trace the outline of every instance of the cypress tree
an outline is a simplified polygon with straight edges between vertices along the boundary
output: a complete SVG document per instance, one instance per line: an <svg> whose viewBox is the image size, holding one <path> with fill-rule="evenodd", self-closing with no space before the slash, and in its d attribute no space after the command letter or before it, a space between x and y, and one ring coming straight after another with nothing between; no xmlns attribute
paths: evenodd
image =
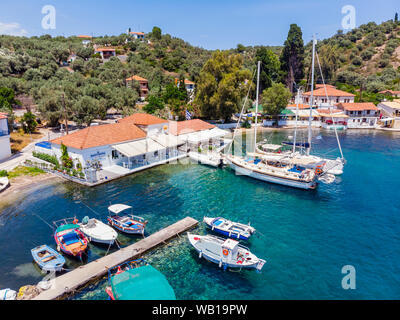
<svg viewBox="0 0 400 320"><path fill-rule="evenodd" d="M304 77L304 43L302 37L302 32L300 27L295 24L291 24L287 39L284 44L284 47L280 57L282 77L283 82L287 85L291 92L293 92L293 83L302 80Z"/></svg>

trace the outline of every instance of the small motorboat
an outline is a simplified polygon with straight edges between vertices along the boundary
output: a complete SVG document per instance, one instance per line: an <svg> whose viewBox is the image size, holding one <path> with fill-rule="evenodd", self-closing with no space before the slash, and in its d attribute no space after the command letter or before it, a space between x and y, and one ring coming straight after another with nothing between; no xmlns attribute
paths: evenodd
<svg viewBox="0 0 400 320"><path fill-rule="evenodd" d="M102 244L113 245L118 235L116 231L112 228L104 223L98 220L93 218L89 220L89 217L85 217L82 222L78 224L82 232L90 241Z"/></svg>
<svg viewBox="0 0 400 320"><path fill-rule="evenodd" d="M39 266L43 271L53 271L58 272L62 270L65 263L64 257L58 252L47 245L43 245L35 248L30 251L34 260Z"/></svg>
<svg viewBox="0 0 400 320"><path fill-rule="evenodd" d="M9 179L6 177L0 177L0 192L4 191L9 185L10 183L9 184Z"/></svg>
<svg viewBox="0 0 400 320"><path fill-rule="evenodd" d="M0 290L0 300L16 300L17 294L17 292L8 288L6 289Z"/></svg>
<svg viewBox="0 0 400 320"><path fill-rule="evenodd" d="M124 215L119 214L123 212L129 210L133 213L133 208L130 206L122 204L117 204L109 207L108 209L109 213L109 217L107 219L109 224L116 229L121 232L129 234L135 234L144 235L145 229L148 222L142 217L135 216L132 214Z"/></svg>
<svg viewBox="0 0 400 320"><path fill-rule="evenodd" d="M82 254L86 251L88 244L88 240L83 233L79 230L79 226L76 224L78 220L74 219L75 223L69 224L63 224L58 227L57 228L54 234L54 237L57 244L57 250L63 252L68 255L82 259ZM66 219L62 220L66 222ZM53 223L57 225L57 222Z"/></svg>
<svg viewBox="0 0 400 320"><path fill-rule="evenodd" d="M231 221L221 217L213 218L208 217L204 217L203 220L212 230L225 236L228 237L239 240L248 240L255 231L255 229L249 225L247 225Z"/></svg>
<svg viewBox="0 0 400 320"><path fill-rule="evenodd" d="M191 244L199 253L199 258L203 257L209 261L217 264L224 269L228 268L254 268L260 272L266 262L266 261L257 257L247 248L239 244L238 241L231 239L224 239L210 235L202 236L188 233L188 237Z"/></svg>
<svg viewBox="0 0 400 320"><path fill-rule="evenodd" d="M110 300L177 300L174 291L168 282L165 276L142 259L127 262L113 268L108 271L108 279L109 285L106 290Z"/></svg>

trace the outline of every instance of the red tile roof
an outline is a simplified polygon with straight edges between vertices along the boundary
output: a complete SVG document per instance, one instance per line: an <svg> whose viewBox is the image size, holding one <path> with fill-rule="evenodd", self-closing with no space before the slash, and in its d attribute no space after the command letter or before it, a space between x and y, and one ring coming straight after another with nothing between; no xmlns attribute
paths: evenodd
<svg viewBox="0 0 400 320"><path fill-rule="evenodd" d="M136 125L141 125L145 126L159 124L168 123L168 120L165 120L149 114L141 113L137 113L119 120L117 121L120 123L130 123Z"/></svg>
<svg viewBox="0 0 400 320"><path fill-rule="evenodd" d="M148 80L139 76L135 75L132 76L128 78L126 78L126 81L132 81L132 80L144 82L148 82Z"/></svg>
<svg viewBox="0 0 400 320"><path fill-rule="evenodd" d="M334 109L330 109L332 110L326 109L319 109L317 110L319 114L326 114L330 115L328 114L342 113L343 111L344 110Z"/></svg>
<svg viewBox="0 0 400 320"><path fill-rule="evenodd" d="M89 127L51 141L53 144L60 144L62 143L68 147L79 149L86 149L101 146L131 141L139 139L146 138L147 134L138 127L130 123L116 123L114 124L109 124Z"/></svg>
<svg viewBox="0 0 400 320"><path fill-rule="evenodd" d="M347 111L357 111L372 110L376 111L379 110L373 103L367 102L365 103L341 103L337 104L337 107Z"/></svg>
<svg viewBox="0 0 400 320"><path fill-rule="evenodd" d="M317 84L316 83L315 88L319 89L320 88L324 88L324 84ZM326 87L329 88L327 87L336 88L335 86L327 84L325 84Z"/></svg>
<svg viewBox="0 0 400 320"><path fill-rule="evenodd" d="M91 39L92 37L93 36L85 35L78 35L77 38Z"/></svg>
<svg viewBox="0 0 400 320"><path fill-rule="evenodd" d="M101 51L101 52L108 51L117 51L115 49L111 48L98 48L94 51L98 52Z"/></svg>
<svg viewBox="0 0 400 320"><path fill-rule="evenodd" d="M0 112L0 119L8 119L8 114L6 113Z"/></svg>
<svg viewBox="0 0 400 320"><path fill-rule="evenodd" d="M300 104L298 105L299 109L310 109L310 105L308 104ZM297 108L297 104L290 104L286 107L288 108L295 109Z"/></svg>
<svg viewBox="0 0 400 320"><path fill-rule="evenodd" d="M186 85L190 85L190 84L194 85L195 83L189 80L185 79L184 81ZM175 78L175 83L176 85L179 81L179 79L177 78Z"/></svg>
<svg viewBox="0 0 400 320"><path fill-rule="evenodd" d="M134 34L141 35L145 35L145 33L141 32L129 32L129 34Z"/></svg>
<svg viewBox="0 0 400 320"><path fill-rule="evenodd" d="M384 91L380 91L379 93L384 94L390 93L391 94L396 94L394 95L400 94L400 91L388 90L382 90Z"/></svg>
<svg viewBox="0 0 400 320"><path fill-rule="evenodd" d="M195 119L193 120L182 121L178 122L174 121L169 121L169 133L174 135L178 135L195 132L212 129L213 128L215 128L215 126L208 123L199 119Z"/></svg>
<svg viewBox="0 0 400 320"><path fill-rule="evenodd" d="M327 92L328 97L329 96L340 97L355 97L355 95L335 88L330 86L327 86L325 92L325 88L324 87L314 90L314 96L316 96L325 97ZM310 96L311 94L311 92L306 92L302 94L305 96Z"/></svg>

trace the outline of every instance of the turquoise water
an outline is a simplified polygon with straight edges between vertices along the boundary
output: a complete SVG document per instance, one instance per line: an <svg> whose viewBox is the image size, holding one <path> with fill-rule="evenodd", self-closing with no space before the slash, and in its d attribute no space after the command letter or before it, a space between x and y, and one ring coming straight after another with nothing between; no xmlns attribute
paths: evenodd
<svg viewBox="0 0 400 320"><path fill-rule="evenodd" d="M23 285L37 283L42 276L32 262L30 251L32 247L45 243L53 245L52 230L38 216L49 222L65 217L96 216L82 202L99 212L105 221L107 209L110 203L130 203L137 213L149 220L148 232L152 233L186 216L191 216L200 220L204 215L219 216L254 225L259 232L247 244L256 255L267 260L262 273L251 271L234 272L221 270L215 265L200 259L184 237L176 239L145 256L148 261L165 275L175 291L177 299L400 299L400 160L400 135L375 131L340 133L344 153L348 162L343 175L332 185L321 185L317 191L305 191L269 184L234 174L230 169L217 169L191 164L162 166L91 189L67 183L45 186L3 210L0 216L0 288L9 287L16 289ZM321 139L315 139L315 149L318 153L338 156L334 133L321 132ZM341 268L346 265L353 265L357 272L357 290L343 290ZM77 295L74 299L107 299L104 291L105 281L100 281ZM273 142L283 141L291 132L263 132L262 136ZM106 254L106 249L90 245L89 261ZM119 240L125 245L139 239L120 236ZM79 267L79 262L67 259L67 268ZM202 234L208 232L201 223L195 231Z"/></svg>

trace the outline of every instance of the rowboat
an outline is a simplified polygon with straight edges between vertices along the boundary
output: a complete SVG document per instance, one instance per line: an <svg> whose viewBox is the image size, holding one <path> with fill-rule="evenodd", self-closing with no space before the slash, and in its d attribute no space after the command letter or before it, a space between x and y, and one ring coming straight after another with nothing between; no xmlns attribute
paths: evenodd
<svg viewBox="0 0 400 320"><path fill-rule="evenodd" d="M119 231L127 234L144 235L146 225L148 222L144 218L133 215L134 214L121 215L119 214L130 209L132 213L134 209L130 206L122 204L117 204L109 207L108 209L109 213L109 217L107 219L109 224L113 227Z"/></svg>
<svg viewBox="0 0 400 320"><path fill-rule="evenodd" d="M71 256L76 257L81 259L83 255L87 248L88 240L83 233L79 230L79 226L76 224L63 224L57 228L54 234L54 237L57 244L57 250L60 251L60 250L66 254Z"/></svg>
<svg viewBox="0 0 400 320"><path fill-rule="evenodd" d="M39 266L43 271L53 271L57 272L61 271L65 263L64 257L55 250L50 247L46 245L42 245L32 249L31 253L34 260Z"/></svg>
<svg viewBox="0 0 400 320"><path fill-rule="evenodd" d="M165 276L142 259L127 262L113 268L108 271L108 279L109 285L106 290L110 300L176 300L175 294L172 288L168 282Z"/></svg>
<svg viewBox="0 0 400 320"><path fill-rule="evenodd" d="M203 220L212 230L225 236L239 240L248 240L253 233L255 232L255 228L248 225L243 224L231 221L221 217L213 218L208 217L204 217Z"/></svg>
<svg viewBox="0 0 400 320"><path fill-rule="evenodd" d="M116 231L112 228L101 221L93 218L89 220L89 217L85 217L79 225L78 223L80 231L92 242L109 245L113 245L118 235Z"/></svg>
<svg viewBox="0 0 400 320"><path fill-rule="evenodd" d="M0 180L0 192L4 191L9 185L9 179L6 177L1 177Z"/></svg>
<svg viewBox="0 0 400 320"><path fill-rule="evenodd" d="M227 268L246 268L250 269L253 268L260 272L266 262L266 261L257 257L247 248L239 244L239 242L232 239L224 239L210 235L202 236L188 233L189 241L199 254L199 258L203 257L209 261L218 264L220 268L226 269Z"/></svg>

